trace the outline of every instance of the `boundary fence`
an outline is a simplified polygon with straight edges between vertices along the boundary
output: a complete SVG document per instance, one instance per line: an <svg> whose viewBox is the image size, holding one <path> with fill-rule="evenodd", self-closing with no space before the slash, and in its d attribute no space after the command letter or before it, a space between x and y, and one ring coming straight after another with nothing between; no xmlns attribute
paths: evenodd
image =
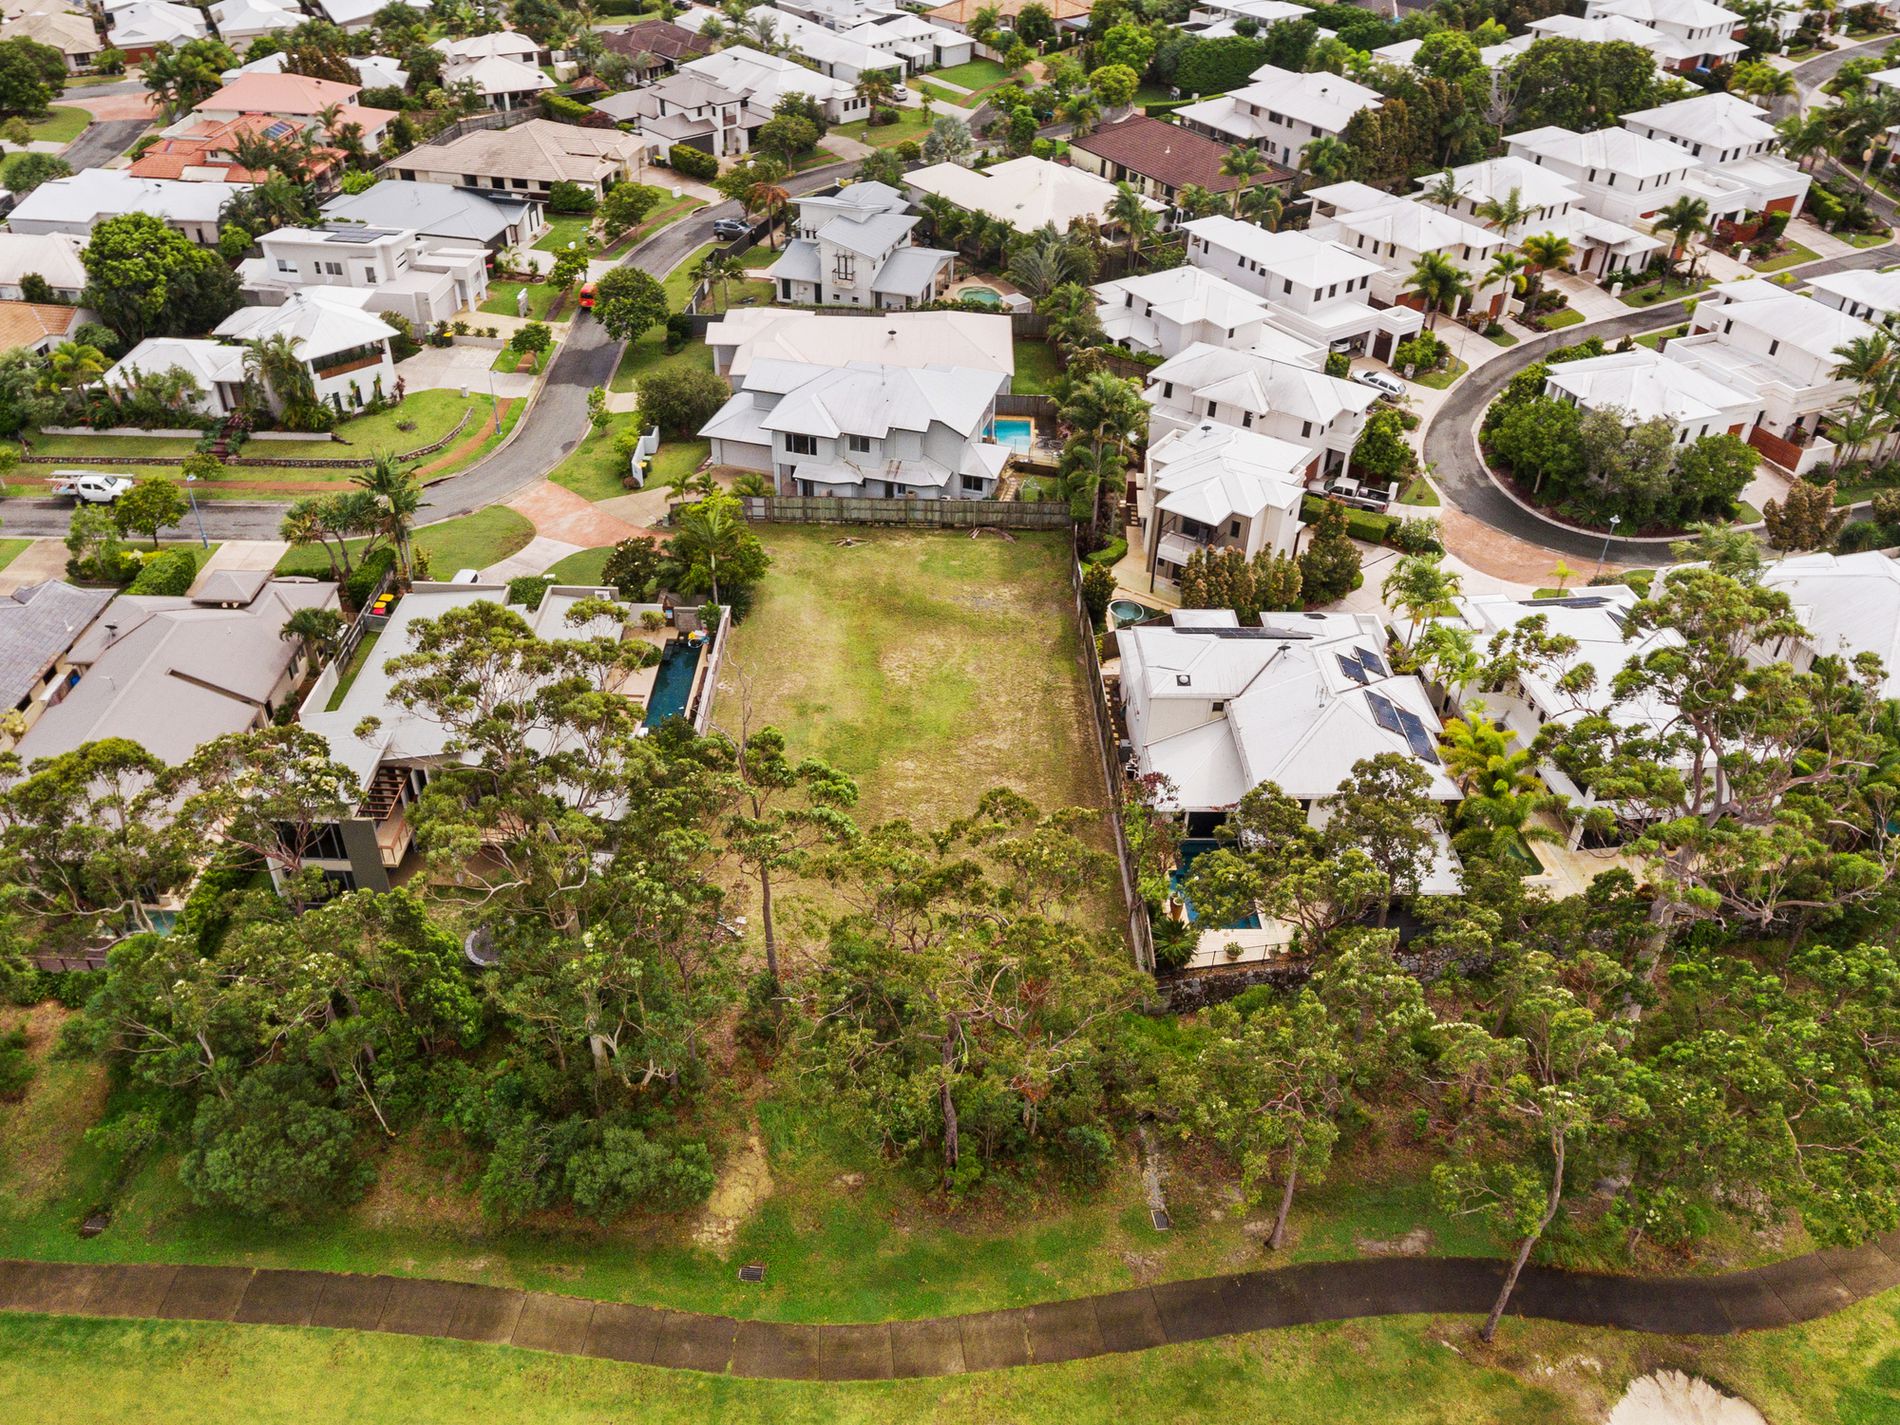
<svg viewBox="0 0 1900 1425"><path fill-rule="evenodd" d="M1037 530L1072 528L1073 520L1067 503L948 499L896 499L865 497L821 497L769 496L742 499L746 518L775 523L846 524L916 528L973 529L981 527Z"/></svg>
<svg viewBox="0 0 1900 1425"><path fill-rule="evenodd" d="M19 458L21 464L65 466L74 467L87 465L183 467L184 457L152 456L50 455L23 454ZM367 464L371 457L367 454L351 457L271 457L243 458L240 451L240 457L223 463L233 466L320 469L354 468ZM473 416L476 408L472 404L464 412L455 427L433 443L394 456L398 462L417 460L441 450L460 435Z"/></svg>

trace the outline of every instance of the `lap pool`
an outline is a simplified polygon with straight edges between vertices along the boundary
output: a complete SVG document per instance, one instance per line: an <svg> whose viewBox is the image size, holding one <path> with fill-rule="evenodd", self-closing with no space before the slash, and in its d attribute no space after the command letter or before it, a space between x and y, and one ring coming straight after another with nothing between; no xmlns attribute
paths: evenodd
<svg viewBox="0 0 1900 1425"><path fill-rule="evenodd" d="M995 442L1021 454L1026 454L1033 448L1034 426L1032 420L1020 418L996 418L991 424L991 437Z"/></svg>
<svg viewBox="0 0 1900 1425"><path fill-rule="evenodd" d="M664 645L653 685L646 704L645 727L656 726L669 718L685 714L704 645L703 640L675 639Z"/></svg>

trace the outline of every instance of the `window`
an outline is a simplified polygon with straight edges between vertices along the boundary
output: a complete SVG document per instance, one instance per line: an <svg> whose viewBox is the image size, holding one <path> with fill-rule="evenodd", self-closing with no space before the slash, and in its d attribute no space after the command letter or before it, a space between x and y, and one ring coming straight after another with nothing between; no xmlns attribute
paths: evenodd
<svg viewBox="0 0 1900 1425"><path fill-rule="evenodd" d="M853 434L848 437L848 447L851 452L858 453L868 453L871 448L871 442L868 436Z"/></svg>
<svg viewBox="0 0 1900 1425"><path fill-rule="evenodd" d="M847 252L840 252L835 255L833 276L835 281L847 284L855 282L855 255Z"/></svg>
<svg viewBox="0 0 1900 1425"><path fill-rule="evenodd" d="M1284 294L1290 294L1292 289L1292 284L1290 279L1283 279L1282 289Z"/></svg>
<svg viewBox="0 0 1900 1425"><path fill-rule="evenodd" d="M1216 700L1211 703L1211 711L1214 713L1220 713L1224 711L1225 704L1225 700Z"/></svg>
<svg viewBox="0 0 1900 1425"><path fill-rule="evenodd" d="M1241 533L1241 523L1237 518L1229 522L1228 533L1230 537L1238 538Z"/></svg>
<svg viewBox="0 0 1900 1425"><path fill-rule="evenodd" d="M810 435L786 433L785 442L787 453L799 455L817 455L816 437Z"/></svg>
<svg viewBox="0 0 1900 1425"><path fill-rule="evenodd" d="M1210 401L1207 406L1206 414L1209 419L1217 417L1218 404Z"/></svg>
<svg viewBox="0 0 1900 1425"><path fill-rule="evenodd" d="M339 277L343 275L343 267L341 263L337 262L324 262L321 265L323 271L328 274Z"/></svg>
<svg viewBox="0 0 1900 1425"><path fill-rule="evenodd" d="M1303 439L1311 436L1312 430L1312 425L1310 421L1303 421L1301 433Z"/></svg>

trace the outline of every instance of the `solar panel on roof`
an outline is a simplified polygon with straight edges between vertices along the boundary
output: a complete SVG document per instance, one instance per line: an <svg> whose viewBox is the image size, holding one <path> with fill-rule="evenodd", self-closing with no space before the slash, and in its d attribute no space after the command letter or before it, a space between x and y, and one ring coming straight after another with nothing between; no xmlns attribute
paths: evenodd
<svg viewBox="0 0 1900 1425"><path fill-rule="evenodd" d="M1526 606L1539 607L1600 608L1612 601L1603 596L1583 595L1566 596L1522 601Z"/></svg>
<svg viewBox="0 0 1900 1425"><path fill-rule="evenodd" d="M1364 686L1368 681L1366 671L1359 660L1356 654L1335 654L1336 659L1343 673L1357 684Z"/></svg>
<svg viewBox="0 0 1900 1425"><path fill-rule="evenodd" d="M1381 677L1389 676L1389 671L1377 654L1362 648L1359 651L1359 662L1366 672L1374 676Z"/></svg>
<svg viewBox="0 0 1900 1425"><path fill-rule="evenodd" d="M1389 699L1379 693L1367 692L1367 701L1373 713L1377 725L1390 732L1397 733L1401 731L1397 710Z"/></svg>
<svg viewBox="0 0 1900 1425"><path fill-rule="evenodd" d="M1410 711L1399 709L1396 714L1403 734L1412 753L1422 760L1435 765L1439 762L1435 741L1428 732L1422 720Z"/></svg>

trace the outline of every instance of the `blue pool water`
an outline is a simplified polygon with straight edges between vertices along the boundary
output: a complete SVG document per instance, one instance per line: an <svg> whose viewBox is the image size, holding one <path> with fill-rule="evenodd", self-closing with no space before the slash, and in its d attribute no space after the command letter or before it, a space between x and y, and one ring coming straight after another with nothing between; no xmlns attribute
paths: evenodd
<svg viewBox="0 0 1900 1425"><path fill-rule="evenodd" d="M652 690L647 700L645 722L646 726L656 726L671 717L682 715L686 712L694 677L701 655L702 644L676 639L667 643L663 650Z"/></svg>
<svg viewBox="0 0 1900 1425"><path fill-rule="evenodd" d="M1027 419L1009 418L999 418L992 421L991 436L994 441L1020 453L1028 453L1033 446L1034 428L1033 422Z"/></svg>
<svg viewBox="0 0 1900 1425"><path fill-rule="evenodd" d="M1190 838L1182 841L1180 865L1170 874L1170 889L1172 894L1182 902L1189 923L1196 923L1200 917L1183 889L1188 872L1197 856L1222 844L1213 838ZM1261 929L1260 915L1256 912L1248 915L1238 922L1221 928L1228 929Z"/></svg>
<svg viewBox="0 0 1900 1425"><path fill-rule="evenodd" d="M1000 308L1002 301L1001 294L993 289L982 287L967 287L957 294L958 300L973 303L987 307Z"/></svg>

